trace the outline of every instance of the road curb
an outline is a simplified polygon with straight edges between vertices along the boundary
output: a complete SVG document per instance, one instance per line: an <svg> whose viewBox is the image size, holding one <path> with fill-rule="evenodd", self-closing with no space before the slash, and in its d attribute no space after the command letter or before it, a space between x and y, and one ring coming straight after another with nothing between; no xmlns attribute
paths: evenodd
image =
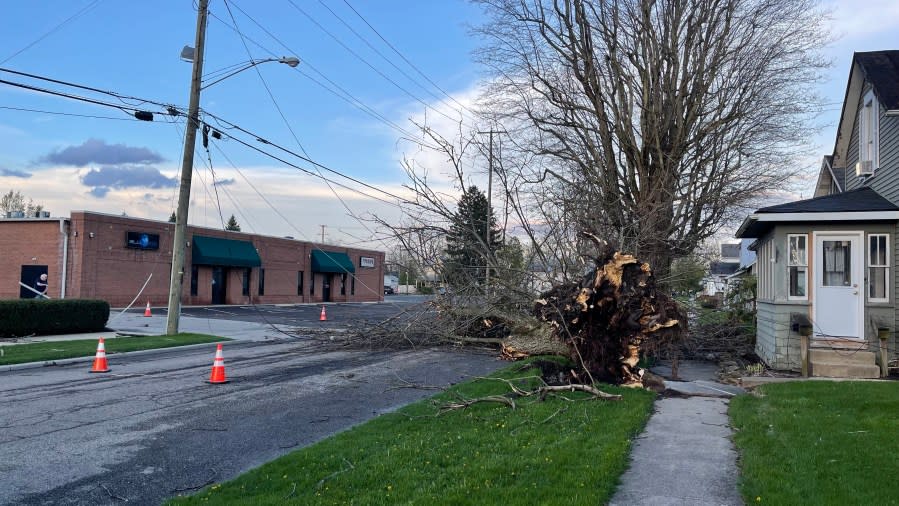
<svg viewBox="0 0 899 506"><path fill-rule="evenodd" d="M0 366L0 372L9 372L23 370L63 366L80 363L87 363L93 361L94 356L89 356L39 362L32 362ZM218 342L212 342L161 348L114 353L107 353L107 357L137 356L157 352L170 352L197 349L204 347L213 347ZM229 340L225 342L237 344L234 340Z"/></svg>

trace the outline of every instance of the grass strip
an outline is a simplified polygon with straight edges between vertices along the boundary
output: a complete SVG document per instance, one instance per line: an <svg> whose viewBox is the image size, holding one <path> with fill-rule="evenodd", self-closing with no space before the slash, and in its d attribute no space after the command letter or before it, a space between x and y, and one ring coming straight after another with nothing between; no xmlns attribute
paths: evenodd
<svg viewBox="0 0 899 506"><path fill-rule="evenodd" d="M587 400L587 394L566 392L567 401L553 395L542 401L534 397L516 397L516 409L497 402L481 402L464 409L440 412L446 402L508 394L511 388L501 381L480 379L460 384L432 398L408 406L270 462L231 481L212 485L190 497L174 499L167 504L227 504L231 505L294 504L334 505L357 504L441 504L517 505L548 504L594 505L609 501L628 462L631 440L642 430L650 414L655 394L646 391L603 386L606 391L623 394L622 401ZM516 384L535 386L536 369L515 364L493 376L516 380Z"/></svg>
<svg viewBox="0 0 899 506"><path fill-rule="evenodd" d="M32 362L40 362L57 360L69 358L93 356L96 352L98 339L82 339L66 341L51 341L0 346L0 365L7 365ZM181 333L171 336L141 336L108 338L104 341L107 354L182 346L186 345L227 341L231 339L203 334L189 333Z"/></svg>
<svg viewBox="0 0 899 506"><path fill-rule="evenodd" d="M729 413L736 432L734 439L741 456L741 492L746 504L896 504L895 476L899 475L899 415L899 390L896 383L809 381L767 385L759 388L756 395L739 396L731 401Z"/></svg>

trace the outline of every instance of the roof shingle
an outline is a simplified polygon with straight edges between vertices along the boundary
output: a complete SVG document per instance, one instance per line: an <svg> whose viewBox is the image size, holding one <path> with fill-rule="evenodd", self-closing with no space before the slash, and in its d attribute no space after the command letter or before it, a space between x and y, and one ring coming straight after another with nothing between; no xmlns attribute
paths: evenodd
<svg viewBox="0 0 899 506"><path fill-rule="evenodd" d="M871 83L880 102L888 110L899 110L899 50L888 50L886 51L858 52L854 54L855 60L862 69L867 79Z"/></svg>
<svg viewBox="0 0 899 506"><path fill-rule="evenodd" d="M899 210L899 207L886 199L869 187L864 187L855 190L767 207L759 209L756 213L794 213L839 212L892 211Z"/></svg>

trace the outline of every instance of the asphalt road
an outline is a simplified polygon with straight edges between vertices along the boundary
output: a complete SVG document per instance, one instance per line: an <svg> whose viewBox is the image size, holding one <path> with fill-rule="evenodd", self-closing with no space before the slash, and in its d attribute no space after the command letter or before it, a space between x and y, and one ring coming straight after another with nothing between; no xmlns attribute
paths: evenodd
<svg viewBox="0 0 899 506"><path fill-rule="evenodd" d="M493 356L444 350L423 350L388 352L326 351L300 340L232 343L225 344L225 365L230 384L206 385L215 348L156 352L139 355L110 357L111 374L91 375L84 364L0 373L0 476L0 504L123 504L158 504L166 498L194 491L207 484L226 480L274 458L433 393L426 390L399 388L402 380L425 385L446 385L490 372L502 366Z"/></svg>
<svg viewBox="0 0 899 506"><path fill-rule="evenodd" d="M321 304L272 305L204 306L182 307L181 315L190 317L245 321L266 324L305 326L314 324L318 329L322 326L339 326L349 323L357 323L361 321L379 321L424 304L431 300L433 296L413 295L388 295L383 302L373 303L325 303L327 322L320 322ZM165 308L153 308L153 314L163 316L167 314ZM143 313L144 308L132 308L129 313Z"/></svg>

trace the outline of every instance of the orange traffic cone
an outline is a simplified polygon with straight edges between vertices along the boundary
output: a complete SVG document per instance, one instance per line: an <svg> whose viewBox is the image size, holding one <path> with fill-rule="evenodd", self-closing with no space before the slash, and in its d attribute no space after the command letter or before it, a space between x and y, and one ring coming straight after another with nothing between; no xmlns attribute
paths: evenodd
<svg viewBox="0 0 899 506"><path fill-rule="evenodd" d="M94 361L93 360L92 369L88 372L93 373L103 373L111 371L109 370L105 349L104 340L101 336L99 340Z"/></svg>
<svg viewBox="0 0 899 506"><path fill-rule="evenodd" d="M327 317L325 307L323 304L322 309L320 315L320 321L327 321Z"/></svg>
<svg viewBox="0 0 899 506"><path fill-rule="evenodd" d="M229 382L226 378L225 373L223 354L223 348L222 344L218 344L210 378L207 382L211 384L219 384Z"/></svg>
<svg viewBox="0 0 899 506"><path fill-rule="evenodd" d="M148 299L147 304L143 317L150 317L152 316L151 311L150 303Z"/></svg>

